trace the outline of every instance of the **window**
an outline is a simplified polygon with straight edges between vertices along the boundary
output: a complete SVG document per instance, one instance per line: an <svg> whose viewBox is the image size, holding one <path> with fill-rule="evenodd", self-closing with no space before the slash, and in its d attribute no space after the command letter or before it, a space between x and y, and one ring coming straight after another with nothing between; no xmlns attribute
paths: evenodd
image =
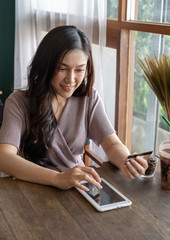
<svg viewBox="0 0 170 240"><path fill-rule="evenodd" d="M157 55L165 53L167 54L166 49L167 48L165 39L165 35L141 32L136 32L135 62L134 75L134 89L133 104L132 139L132 151L143 151L155 148L156 150L159 144L160 146L160 142L168 138L168 134L169 128L165 122L162 118L164 114L163 110L160 107L156 97L148 85L144 80L142 71L137 62L137 57L145 57L147 53L151 56ZM170 36L166 36L167 42L170 41Z"/></svg>
<svg viewBox="0 0 170 240"><path fill-rule="evenodd" d="M144 58L147 53L152 56L164 53L170 56L170 0L121 0L117 1L111 0L107 0L109 10L107 24L107 45L113 48L117 49L117 70L116 77L117 81L116 92L116 120L115 118L117 134L120 138L128 147L132 151L141 151L153 149L156 151L160 142L170 137L169 133L169 129L164 122L161 117L164 113L152 91L144 80L142 71L137 62L137 56ZM114 12L116 8L112 6L118 6L117 14ZM113 14L109 13L112 8Z"/></svg>

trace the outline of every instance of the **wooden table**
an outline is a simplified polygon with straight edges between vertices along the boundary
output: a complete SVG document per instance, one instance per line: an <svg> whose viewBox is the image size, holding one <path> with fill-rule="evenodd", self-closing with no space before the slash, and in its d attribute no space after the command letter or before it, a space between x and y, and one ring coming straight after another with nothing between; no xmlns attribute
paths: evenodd
<svg viewBox="0 0 170 240"><path fill-rule="evenodd" d="M52 187L29 183L9 178L4 178L0 179L0 240L49 240L53 239L62 240L83 240L87 239L96 240L108 240L112 239L117 240L170 240L170 191L161 189L160 184L160 175L158 171L153 179L149 180L136 179L132 180L123 177L119 171L109 163L106 163L104 167L97 169L101 177L105 178L109 182L114 185L117 189L127 196L132 202L132 206L101 213L96 211L80 194L77 190L73 188L67 191L63 191Z"/></svg>

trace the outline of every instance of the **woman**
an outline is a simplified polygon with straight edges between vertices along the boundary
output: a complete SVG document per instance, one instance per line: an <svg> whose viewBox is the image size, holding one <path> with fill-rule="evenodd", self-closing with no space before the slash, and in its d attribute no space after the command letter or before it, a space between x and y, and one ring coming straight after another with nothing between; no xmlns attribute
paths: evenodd
<svg viewBox="0 0 170 240"><path fill-rule="evenodd" d="M124 176L131 178L139 177L141 173L144 174L147 164L146 160L141 157L127 161L129 153L128 149L122 144L109 122L98 94L93 88L94 76L94 70L92 57L91 46L85 34L74 26L61 26L50 31L44 38L40 44L30 65L28 73L28 89L25 91L19 91L12 93L6 101L4 115L3 124L0 133L0 170L19 179L31 182L54 186L63 189L67 189L73 186L78 187L86 191L88 190L85 186L81 185L80 181L85 180L99 188L101 188L99 176L93 168L85 167L81 157L84 147L87 138L92 139L96 144L101 145L109 160L121 170ZM69 169L66 171L62 169Z"/></svg>

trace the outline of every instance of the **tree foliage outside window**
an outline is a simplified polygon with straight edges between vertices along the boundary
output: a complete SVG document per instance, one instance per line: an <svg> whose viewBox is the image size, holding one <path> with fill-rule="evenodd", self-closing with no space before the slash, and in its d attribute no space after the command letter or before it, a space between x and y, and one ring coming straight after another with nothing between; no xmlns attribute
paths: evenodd
<svg viewBox="0 0 170 240"><path fill-rule="evenodd" d="M117 0L107 0L107 18L116 18L117 20L118 16L118 11L119 1Z"/></svg>
<svg viewBox="0 0 170 240"><path fill-rule="evenodd" d="M138 20L142 21L159 22L170 23L170 0L138 0ZM161 11L161 16L160 14Z"/></svg>
<svg viewBox="0 0 170 240"><path fill-rule="evenodd" d="M140 32L136 32L136 47L135 56L136 62L135 60L134 79L134 101L133 99L134 105L133 107L134 111L134 115L141 118L145 120L146 118L147 107L147 103L149 88L148 84L144 81L143 77L143 73L140 67L137 62L137 58L139 57L143 59L146 55L147 53L148 55L150 51L151 35L151 34Z"/></svg>
<svg viewBox="0 0 170 240"><path fill-rule="evenodd" d="M136 32L136 48L135 55L136 63L135 61L134 80L134 101L133 99L134 105L133 107L134 111L134 115L139 117L145 120L146 118L147 106L147 102L149 89L148 84L144 81L143 77L143 73L137 62L137 57L143 58L147 55L145 54L150 54L150 49L152 37L152 34L150 34L142 32ZM138 3L138 19L145 21L151 21L153 18L153 16L154 0L139 0Z"/></svg>
<svg viewBox="0 0 170 240"><path fill-rule="evenodd" d="M154 5L154 1L156 0L138 0L138 20L143 21L153 21Z"/></svg>

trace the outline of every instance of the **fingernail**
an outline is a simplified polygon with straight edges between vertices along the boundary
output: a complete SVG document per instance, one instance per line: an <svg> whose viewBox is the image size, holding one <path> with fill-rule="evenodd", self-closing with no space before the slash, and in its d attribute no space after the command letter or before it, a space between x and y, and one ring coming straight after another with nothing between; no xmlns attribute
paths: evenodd
<svg viewBox="0 0 170 240"><path fill-rule="evenodd" d="M102 189L103 188L99 183L99 189Z"/></svg>

